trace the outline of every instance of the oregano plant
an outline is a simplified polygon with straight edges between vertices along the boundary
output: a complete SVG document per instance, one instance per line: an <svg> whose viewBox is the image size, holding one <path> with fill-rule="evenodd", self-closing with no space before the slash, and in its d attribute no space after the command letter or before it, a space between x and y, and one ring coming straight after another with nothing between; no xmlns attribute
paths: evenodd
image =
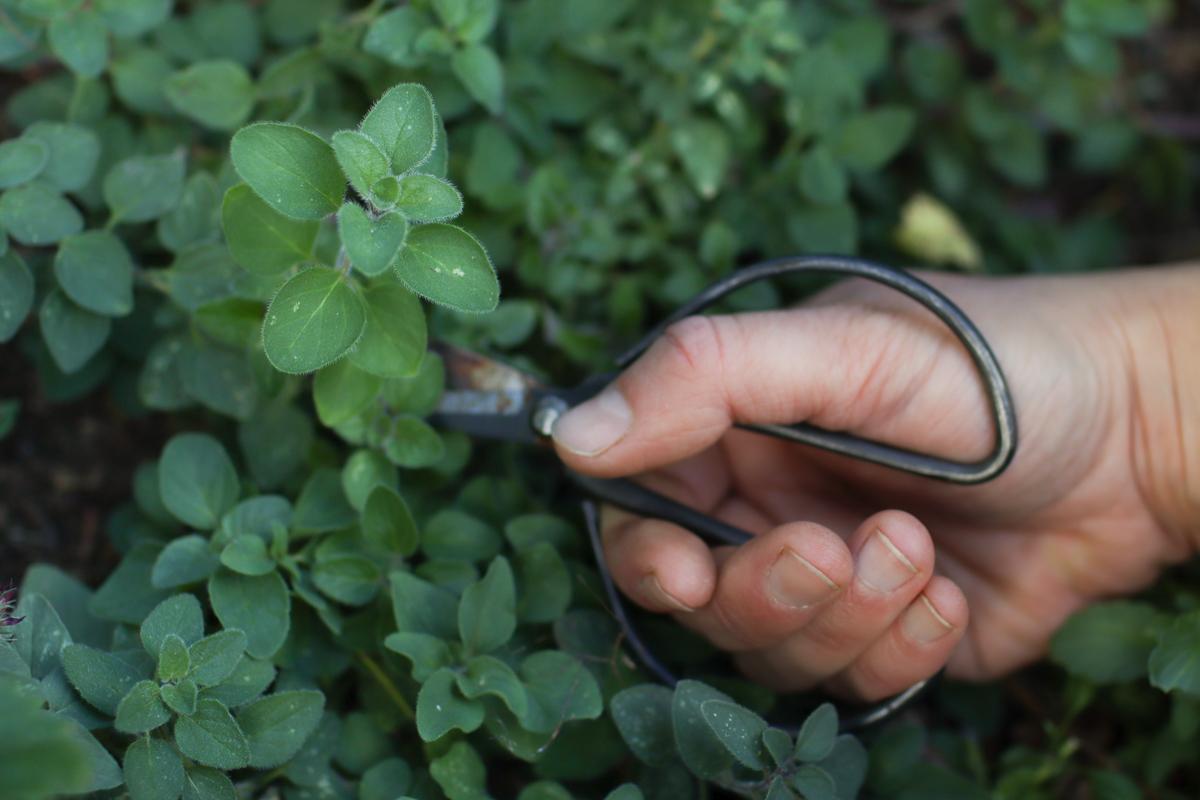
<svg viewBox="0 0 1200 800"><path fill-rule="evenodd" d="M434 339L489 353L562 385L611 366L611 357L700 288L752 259L831 252L994 274L1091 270L1184 251L1192 239L1198 155L1187 114L1194 12L1172 0L789 3L784 0L193 0L0 0L0 64L5 86L0 146L0 694L0 798L380 800L696 800L720 796L790 798L1195 797L1200 721L1196 569L1188 565L1144 597L1098 605L1071 620L1052 642L1050 664L985 687L946 681L896 724L850 736L820 698L769 693L680 625L648 614L635 622L684 680L667 688L638 665L613 616L560 464L544 452L478 444L429 422L448 379ZM87 472L99 504L62 518L55 509L79 486L39 460L63 437L81 462L94 427L128 433ZM725 310L773 309L803 297L811 286L787 283L739 292ZM87 563L66 571L68 551L88 540Z"/></svg>

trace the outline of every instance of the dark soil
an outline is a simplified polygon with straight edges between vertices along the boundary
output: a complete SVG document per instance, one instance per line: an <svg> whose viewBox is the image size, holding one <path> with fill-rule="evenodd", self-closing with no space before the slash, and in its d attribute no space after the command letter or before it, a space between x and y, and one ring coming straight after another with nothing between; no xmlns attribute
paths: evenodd
<svg viewBox="0 0 1200 800"><path fill-rule="evenodd" d="M51 562L95 586L114 566L117 556L103 532L106 515L130 497L132 476L137 464L158 454L169 433L160 415L131 420L112 405L106 392L98 391L69 404L54 404L42 397L36 372L14 343L0 347L0 398L18 398L22 406L14 429L0 443L0 587L19 582L28 564L39 561Z"/></svg>

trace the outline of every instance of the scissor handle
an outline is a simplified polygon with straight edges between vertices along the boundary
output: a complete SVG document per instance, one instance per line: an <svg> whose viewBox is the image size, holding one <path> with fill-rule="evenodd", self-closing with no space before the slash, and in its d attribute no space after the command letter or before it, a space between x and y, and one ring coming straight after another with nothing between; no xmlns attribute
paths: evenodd
<svg viewBox="0 0 1200 800"><path fill-rule="evenodd" d="M793 273L848 275L868 279L901 292L935 314L951 330L966 349L984 382L995 432L995 445L987 457L975 462L954 461L807 424L779 425L743 425L739 427L805 444L850 457L918 475L959 484L975 484L993 479L1011 463L1017 444L1017 424L1012 399L1000 365L981 333L959 308L935 288L904 271L859 259L830 256L784 258L763 262L738 271L713 284L678 309L616 360L619 367L626 367L649 348L671 324L703 310L729 294L751 283ZM635 513L671 521L711 540L737 545L751 538L751 534L626 479L599 479L568 471L570 478L590 495ZM637 634L605 564L595 504L587 502L584 509L589 534L609 600L631 647L642 663L661 681L673 686L678 680ZM929 687L931 678L877 704L841 717L841 729L852 730L889 718ZM561 399L572 405L595 393L608 381L607 377L588 382Z"/></svg>
<svg viewBox="0 0 1200 800"><path fill-rule="evenodd" d="M935 288L905 271L860 259L832 256L781 258L763 262L737 271L711 285L675 311L617 359L618 367L626 367L648 349L671 324L705 309L729 294L752 283L794 273L807 273L855 276L876 282L902 293L933 313L951 330L967 351L984 383L995 433L995 446L985 458L974 462L960 462L885 444L846 433L826 430L806 423L783 425L738 424L738 427L809 445L850 457L918 475L959 484L975 484L993 479L1007 467L1015 453L1017 442L1017 424L1012 399L999 363L980 331L956 305Z"/></svg>

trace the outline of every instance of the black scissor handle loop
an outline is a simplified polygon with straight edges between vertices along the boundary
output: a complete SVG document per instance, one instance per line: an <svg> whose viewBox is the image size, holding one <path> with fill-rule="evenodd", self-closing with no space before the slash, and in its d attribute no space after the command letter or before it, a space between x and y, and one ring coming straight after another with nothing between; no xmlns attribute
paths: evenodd
<svg viewBox="0 0 1200 800"><path fill-rule="evenodd" d="M618 366L624 368L648 349L670 325L705 309L729 294L752 283L794 273L854 276L882 284L912 299L933 313L951 330L967 351L984 383L995 435L994 447L986 457L976 462L960 462L881 443L843 432L831 431L805 423L789 425L767 425L745 424L739 427L813 446L842 455L918 475L959 484L975 484L993 479L1007 467L1015 453L1017 442L1016 416L1006 380L996 358L980 331L956 305L935 288L905 271L860 259L832 256L782 258L764 262L739 270L711 285L675 311L617 359Z"/></svg>

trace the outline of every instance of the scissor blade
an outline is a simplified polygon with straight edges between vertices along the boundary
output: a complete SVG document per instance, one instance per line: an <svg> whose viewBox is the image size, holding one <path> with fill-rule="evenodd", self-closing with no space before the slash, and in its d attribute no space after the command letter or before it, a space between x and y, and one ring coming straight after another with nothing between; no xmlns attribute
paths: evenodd
<svg viewBox="0 0 1200 800"><path fill-rule="evenodd" d="M536 397L544 388L536 378L513 367L469 350L442 342L434 342L432 348L442 356L446 370L447 387L431 421L441 427L460 430L475 437L526 442L535 441L537 437L530 424L530 416Z"/></svg>

